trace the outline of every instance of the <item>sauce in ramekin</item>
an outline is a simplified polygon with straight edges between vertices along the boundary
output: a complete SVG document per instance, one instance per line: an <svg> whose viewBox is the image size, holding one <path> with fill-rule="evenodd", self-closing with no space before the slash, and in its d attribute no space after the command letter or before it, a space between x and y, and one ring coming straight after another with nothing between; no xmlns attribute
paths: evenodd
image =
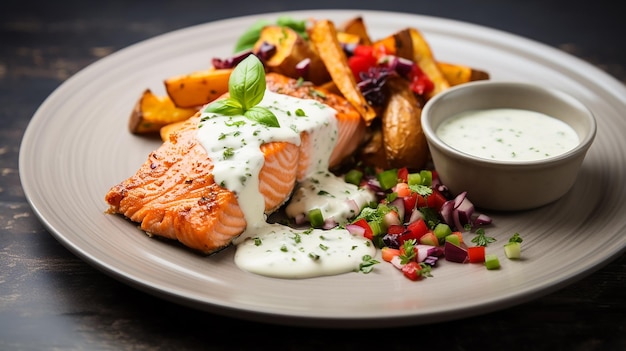
<svg viewBox="0 0 626 351"><path fill-rule="evenodd" d="M469 154L486 159L502 161L516 161L539 160L556 156L571 150L579 144L579 139L575 130L566 123L558 119L539 112L524 109L504 108L473 110L462 112L447 119L437 128L436 133L443 142L456 149Z"/></svg>

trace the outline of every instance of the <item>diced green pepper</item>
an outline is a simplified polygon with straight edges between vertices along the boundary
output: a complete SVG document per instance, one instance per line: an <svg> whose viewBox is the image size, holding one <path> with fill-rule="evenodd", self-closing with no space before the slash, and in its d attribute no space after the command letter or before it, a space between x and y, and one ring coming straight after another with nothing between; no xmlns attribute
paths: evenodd
<svg viewBox="0 0 626 351"><path fill-rule="evenodd" d="M420 172L421 180L421 184L427 186L431 186L432 184L432 172L428 170L423 170L421 171Z"/></svg>
<svg viewBox="0 0 626 351"><path fill-rule="evenodd" d="M378 179L380 185L383 190L388 190L395 186L397 184L398 180L398 173L397 169L388 169L390 170L385 170L377 174L377 181Z"/></svg>
<svg viewBox="0 0 626 351"><path fill-rule="evenodd" d="M324 222L323 214L319 208L316 208L309 211L308 216L312 227L316 227L317 228L323 226Z"/></svg>
<svg viewBox="0 0 626 351"><path fill-rule="evenodd" d="M350 183L358 186L360 183L363 177L363 172L359 171L360 170L353 169L346 173L345 177L344 178L347 183Z"/></svg>

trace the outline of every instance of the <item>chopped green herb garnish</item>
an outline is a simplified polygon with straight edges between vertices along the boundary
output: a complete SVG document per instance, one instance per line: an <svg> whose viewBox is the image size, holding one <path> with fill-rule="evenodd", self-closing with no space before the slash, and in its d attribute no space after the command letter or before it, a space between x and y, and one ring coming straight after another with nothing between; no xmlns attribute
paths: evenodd
<svg viewBox="0 0 626 351"><path fill-rule="evenodd" d="M520 237L519 233L515 233L509 240L509 242L516 242L520 243L524 240Z"/></svg>
<svg viewBox="0 0 626 351"><path fill-rule="evenodd" d="M362 259L362 263L359 264L359 271L366 274L371 272L374 268L374 265L380 263L380 262L369 255L364 255Z"/></svg>
<svg viewBox="0 0 626 351"><path fill-rule="evenodd" d="M402 254L399 256L402 264L405 264L415 259L417 252L416 254L415 246L417 242L415 239L411 239L403 242L402 250Z"/></svg>
<svg viewBox="0 0 626 351"><path fill-rule="evenodd" d="M476 232L477 236L473 238L472 238L471 242L475 243L478 246L487 246L491 243L495 242L496 240L495 238L491 237L485 235L485 232L483 228L479 228Z"/></svg>

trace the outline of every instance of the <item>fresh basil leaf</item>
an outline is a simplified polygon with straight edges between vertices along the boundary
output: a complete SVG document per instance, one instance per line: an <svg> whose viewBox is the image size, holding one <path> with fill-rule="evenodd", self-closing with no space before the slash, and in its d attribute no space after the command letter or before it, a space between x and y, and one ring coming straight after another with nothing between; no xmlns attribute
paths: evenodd
<svg viewBox="0 0 626 351"><path fill-rule="evenodd" d="M234 52L237 53L247 50L252 49L257 40L260 38L260 34L263 27L272 23L266 19L261 19L256 22L247 29L239 38L234 48Z"/></svg>
<svg viewBox="0 0 626 351"><path fill-rule="evenodd" d="M213 102L206 106L204 112L213 113L231 116L238 115L243 115L244 111L241 104L237 101L231 98L227 98L225 99L220 99Z"/></svg>
<svg viewBox="0 0 626 351"><path fill-rule="evenodd" d="M249 55L236 66L229 79L229 89L230 97L240 103L244 111L258 104L262 99L266 90L266 86L264 66L256 55Z"/></svg>
<svg viewBox="0 0 626 351"><path fill-rule="evenodd" d="M260 106L254 106L244 112L244 116L251 120L262 124L271 127L280 127L279 121L272 111L267 108Z"/></svg>

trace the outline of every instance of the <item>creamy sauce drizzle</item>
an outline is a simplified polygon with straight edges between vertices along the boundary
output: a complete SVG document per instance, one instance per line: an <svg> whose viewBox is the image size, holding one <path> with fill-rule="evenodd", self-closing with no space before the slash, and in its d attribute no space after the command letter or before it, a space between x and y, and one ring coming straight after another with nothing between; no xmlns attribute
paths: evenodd
<svg viewBox="0 0 626 351"><path fill-rule="evenodd" d="M300 132L308 132L312 143L310 151L311 167L295 192L287 214L293 218L306 213L313 208L321 208L326 219L332 216L339 224L354 216L354 204L361 207L375 198L372 194L344 181L328 171L329 158L336 144L337 129L336 110L312 99L302 99L266 91L260 105L271 109L279 120L280 128L270 127L252 121L243 116L225 116L203 112L197 134L198 139L214 163L213 171L215 182L237 194L239 204L245 216L247 228L234 242L237 247L234 261L240 268L257 274L282 278L302 278L343 273L358 269L364 255L374 256L376 250L368 239L352 235L345 229L322 230L316 229L295 229L284 225L268 223L264 210L264 199L259 190L259 174L264 162L264 156L260 149L261 145L268 142L282 141L300 145ZM312 197L310 191L315 191Z"/></svg>
<svg viewBox="0 0 626 351"><path fill-rule="evenodd" d="M578 136L572 127L560 120L538 112L528 110L503 108L499 109L475 110L467 111L454 116L445 121L437 128L436 133L445 143L457 149L472 155L488 159L504 161L538 160L556 156L573 149L579 142Z"/></svg>

